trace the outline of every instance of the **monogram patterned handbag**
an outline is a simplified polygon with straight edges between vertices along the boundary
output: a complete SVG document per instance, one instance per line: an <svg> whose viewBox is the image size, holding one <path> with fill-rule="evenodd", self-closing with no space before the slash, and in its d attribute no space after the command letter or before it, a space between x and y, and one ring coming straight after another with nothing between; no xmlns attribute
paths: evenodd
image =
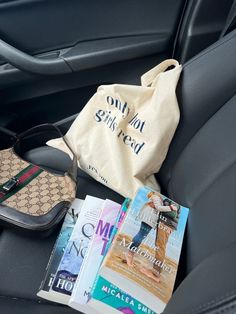
<svg viewBox="0 0 236 314"><path fill-rule="evenodd" d="M34 150L39 152L45 149L49 149L44 145L48 140L57 136L63 136L60 130L55 125L45 124L33 128L17 136L10 136L9 131L2 128L0 130L1 149L0 154L0 224L6 226L14 227L23 230L43 232L50 232L64 216L73 199L75 198L77 165L76 157L65 140L65 143L71 152L73 159L69 159L68 168L65 173L44 165L33 163L26 160L27 152ZM68 158L66 153L64 157ZM61 154L59 150L56 151Z"/></svg>

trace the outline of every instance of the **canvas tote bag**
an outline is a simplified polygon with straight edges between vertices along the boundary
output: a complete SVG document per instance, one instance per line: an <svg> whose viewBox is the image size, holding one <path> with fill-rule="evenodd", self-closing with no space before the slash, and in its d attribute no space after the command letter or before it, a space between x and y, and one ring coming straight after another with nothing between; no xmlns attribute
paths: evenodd
<svg viewBox="0 0 236 314"><path fill-rule="evenodd" d="M164 61L146 73L141 78L141 86L116 84L100 86L72 124L65 137L77 157L78 166L98 181L109 187L125 197L133 197L140 186L146 185L157 190L160 190L153 173L158 172L167 154L169 146L178 124L180 115L178 104L175 92L177 84L182 68L176 60L170 59ZM48 145L70 153L63 140L61 138L48 141Z"/></svg>

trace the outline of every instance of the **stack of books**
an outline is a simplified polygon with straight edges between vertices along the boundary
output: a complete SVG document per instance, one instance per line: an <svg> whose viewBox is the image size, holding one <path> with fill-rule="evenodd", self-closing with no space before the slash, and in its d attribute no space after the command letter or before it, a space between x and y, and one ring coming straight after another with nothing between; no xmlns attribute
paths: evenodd
<svg viewBox="0 0 236 314"><path fill-rule="evenodd" d="M76 199L72 204L66 216L60 233L54 246L44 277L37 295L45 299L67 305L85 314L104 314L117 313L134 314L139 313L158 314L163 311L172 294L176 276L188 214L189 210L155 191L147 187L142 187L133 200L126 199L122 205L107 199L105 200L90 196L86 196L85 200Z"/></svg>

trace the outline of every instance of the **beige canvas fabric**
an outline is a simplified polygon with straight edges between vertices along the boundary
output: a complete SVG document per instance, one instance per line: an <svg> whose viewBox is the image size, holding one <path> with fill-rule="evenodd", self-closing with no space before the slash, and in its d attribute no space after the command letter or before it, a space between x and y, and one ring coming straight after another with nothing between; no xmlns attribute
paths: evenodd
<svg viewBox="0 0 236 314"><path fill-rule="evenodd" d="M175 90L182 68L176 60L169 59L164 61L146 73L141 78L141 86L114 84L100 86L97 91L80 113L66 134L66 139L77 156L78 166L97 180L126 197L133 197L140 186L147 185L159 191L159 187L153 174L158 172L166 156L169 146L178 124L180 115ZM70 154L62 139L48 141L48 145L58 148ZM174 67L166 72L170 66Z"/></svg>

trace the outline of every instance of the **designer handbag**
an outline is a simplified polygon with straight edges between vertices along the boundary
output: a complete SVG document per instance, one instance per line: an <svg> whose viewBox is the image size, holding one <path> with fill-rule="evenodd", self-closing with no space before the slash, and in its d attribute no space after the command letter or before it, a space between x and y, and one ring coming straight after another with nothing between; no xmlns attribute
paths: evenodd
<svg viewBox="0 0 236 314"><path fill-rule="evenodd" d="M73 152L65 140L65 144L68 148L73 156L72 160L65 155L69 160L68 166L65 173L56 169L52 169L43 165L38 165L28 161L26 157L28 152L33 150L39 153L48 148L45 144L48 140L57 136L63 137L60 129L53 125L45 124L33 128L16 136L4 128L0 128L1 151L0 152L0 224L6 226L29 231L49 233L60 221L64 216L72 201L75 197L76 185L77 161ZM60 150L55 150L60 154Z"/></svg>

